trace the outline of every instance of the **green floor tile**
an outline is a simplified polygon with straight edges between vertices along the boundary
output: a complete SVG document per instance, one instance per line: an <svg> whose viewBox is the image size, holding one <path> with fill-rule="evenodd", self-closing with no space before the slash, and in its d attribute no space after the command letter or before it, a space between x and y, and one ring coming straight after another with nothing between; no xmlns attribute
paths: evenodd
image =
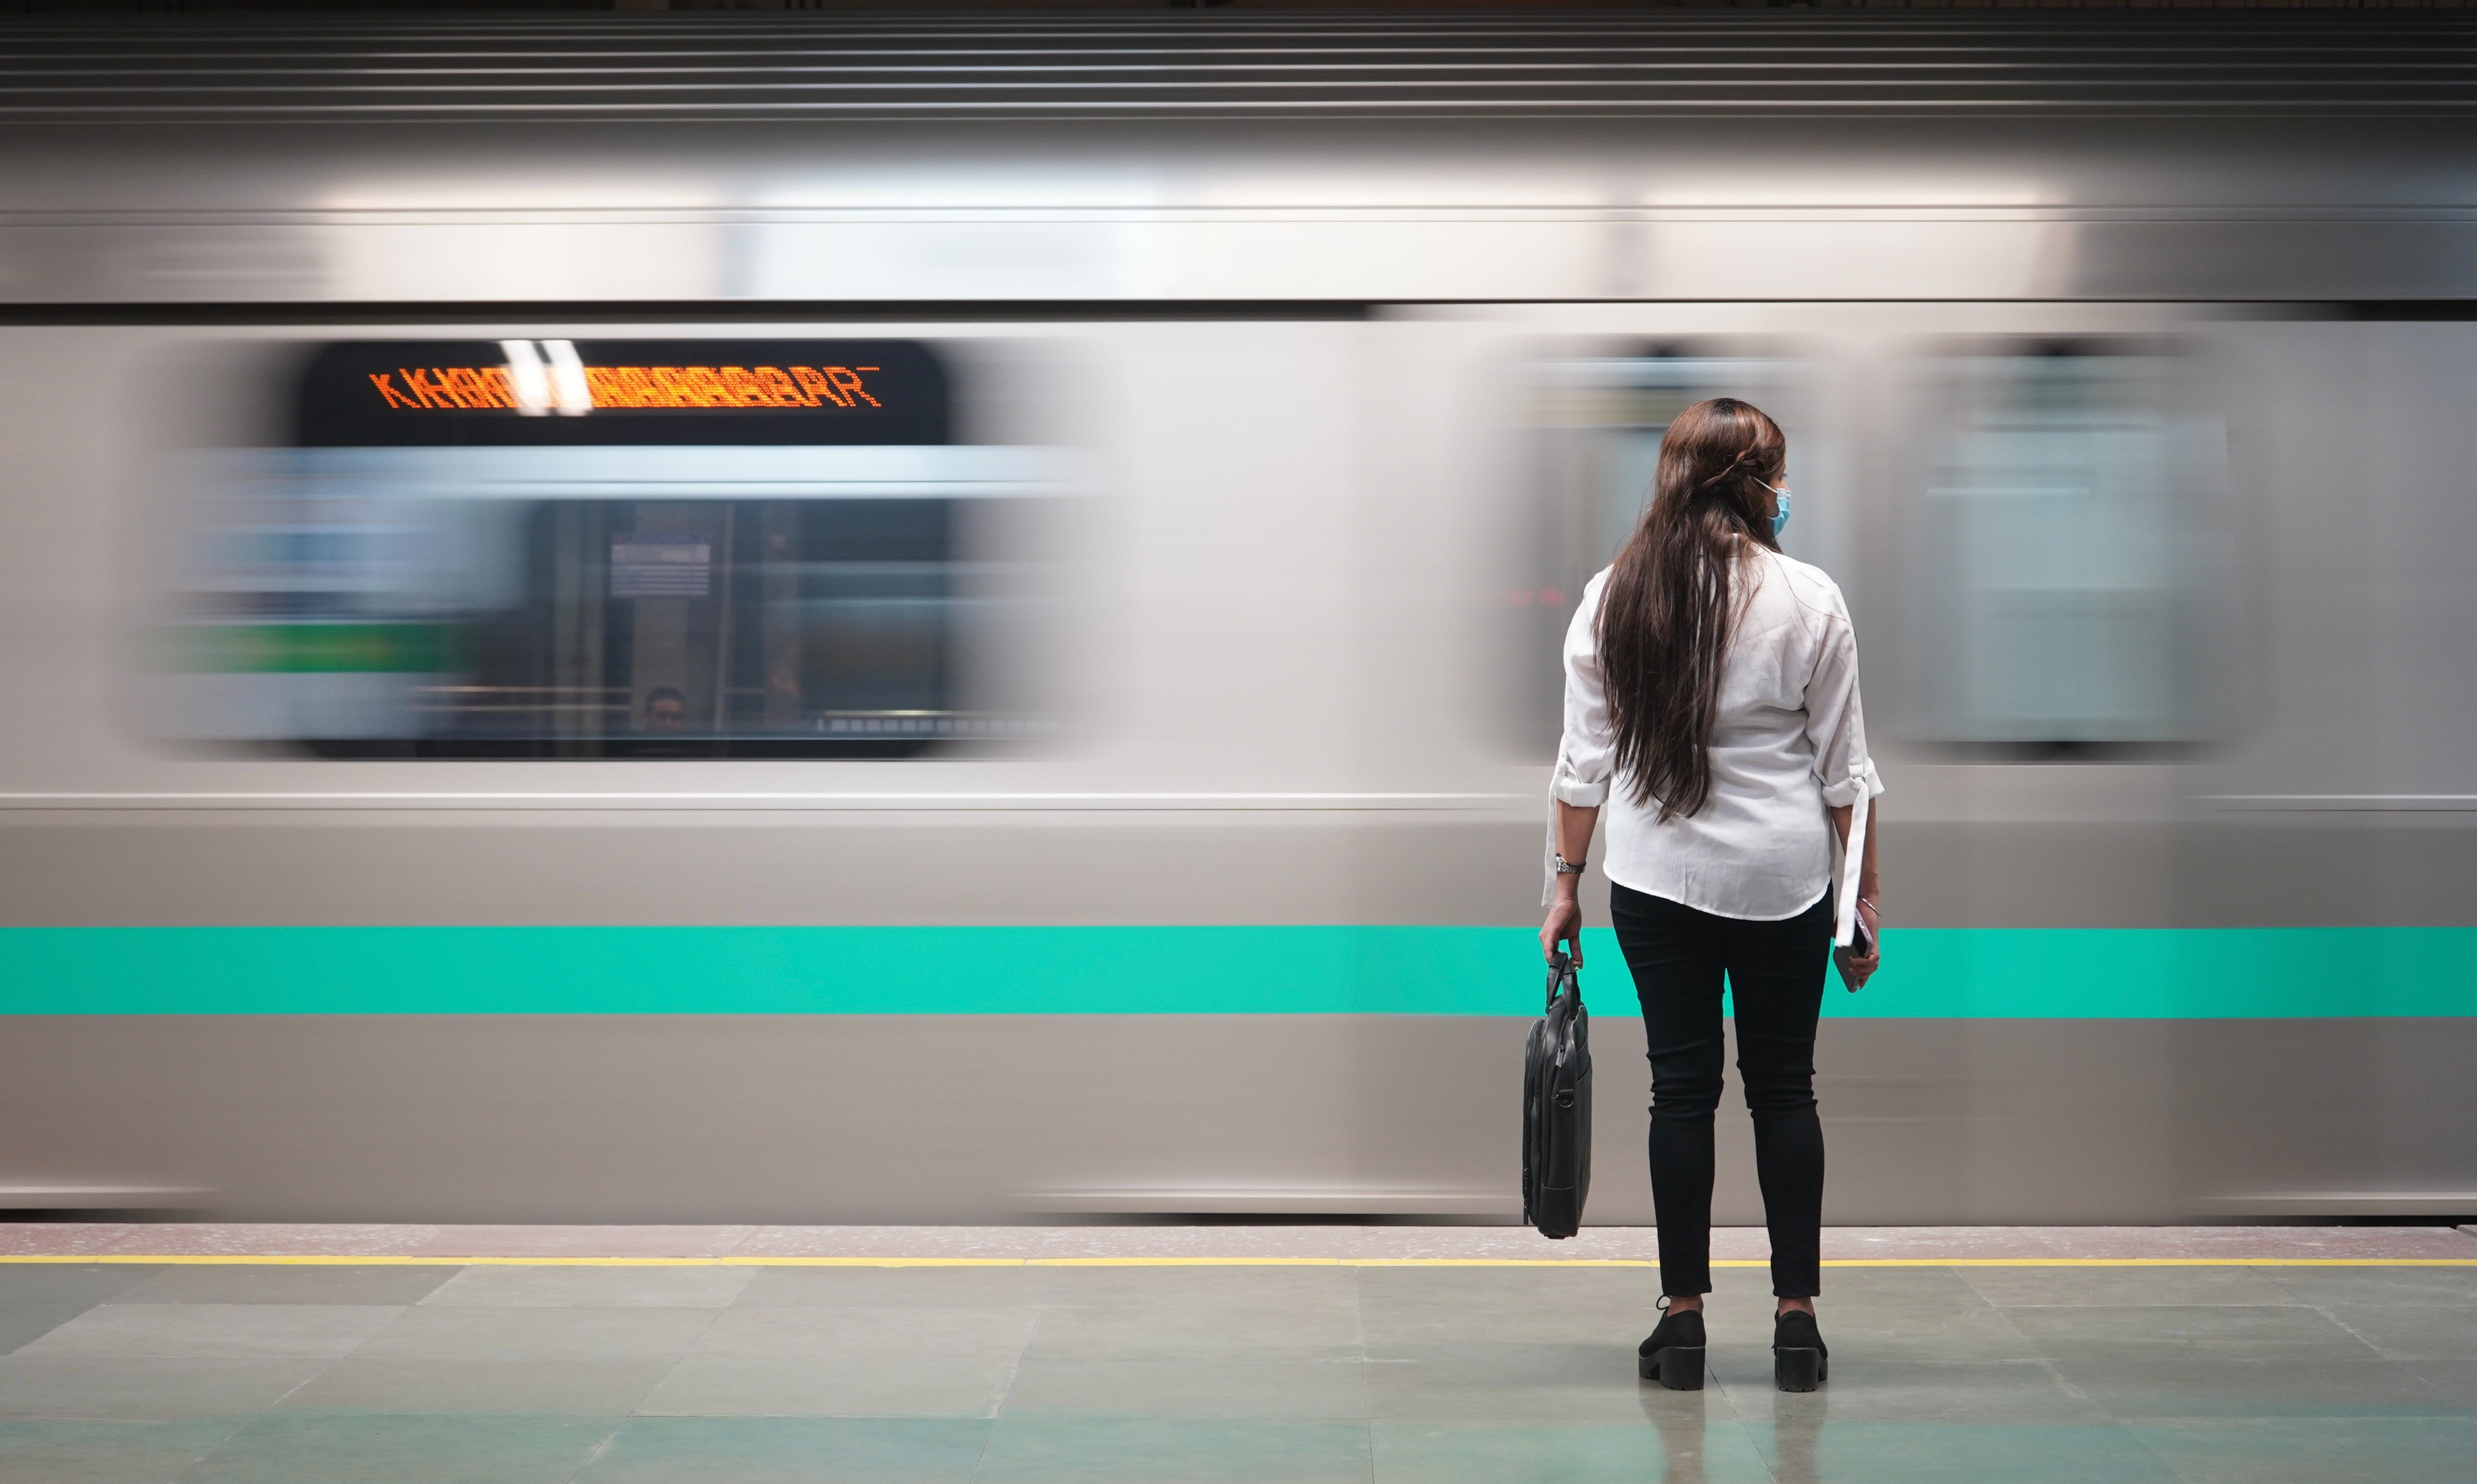
<svg viewBox="0 0 2477 1484"><path fill-rule="evenodd" d="M2169 1467L2180 1484L2465 1484L2477 1475L2477 1417L2438 1419L2389 1418L2377 1420L2260 1419L2239 1422L2178 1422L2135 1426L2132 1433Z"/></svg>
<svg viewBox="0 0 2477 1484"><path fill-rule="evenodd" d="M1999 1306L2183 1305L2291 1305L2301 1301L2260 1270L2233 1266L2181 1268L1989 1268L1962 1270L1962 1275L1972 1288Z"/></svg>
<svg viewBox="0 0 2477 1484"><path fill-rule="evenodd" d="M453 1277L459 1270L451 1266L403 1265L358 1266L316 1264L268 1265L217 1264L169 1266L113 1298L124 1303L407 1304L417 1302Z"/></svg>
<svg viewBox="0 0 2477 1484"><path fill-rule="evenodd" d="M459 1271L420 1300L430 1306L553 1308L668 1308L717 1309L732 1302L756 1277L757 1269L734 1267L536 1267L517 1265L478 1265Z"/></svg>
<svg viewBox="0 0 2477 1484"><path fill-rule="evenodd" d="M1030 1344L1033 1357L1070 1360L1356 1360L1362 1351L1361 1314L1347 1293L1311 1298L1293 1295L1259 1300L1233 1298L1206 1304L1170 1302L1052 1303L1043 1307Z"/></svg>
<svg viewBox="0 0 2477 1484"><path fill-rule="evenodd" d="M674 1357L684 1354L709 1330L721 1310L664 1307L605 1307L436 1306L424 1304L407 1309L354 1352L357 1359L535 1361L597 1363Z"/></svg>
<svg viewBox="0 0 2477 1484"><path fill-rule="evenodd" d="M1364 1366L1356 1359L1325 1361L1065 1360L1027 1356L1017 1369L1006 1395L1005 1417L1036 1411L1088 1416L1290 1419L1295 1418L1365 1419L1370 1412Z"/></svg>
<svg viewBox="0 0 2477 1484"><path fill-rule="evenodd" d="M462 1416L273 1415L254 1419L183 1475L182 1484L565 1484L614 1431L617 1420Z"/></svg>
<svg viewBox="0 0 2477 1484"><path fill-rule="evenodd" d="M1465 1346L1438 1348L1367 1362L1365 1376L1373 1418L1385 1422L1527 1424L1628 1423L1641 1421L1641 1390L1634 1343L1604 1346Z"/></svg>
<svg viewBox="0 0 2477 1484"><path fill-rule="evenodd" d="M1182 1419L1093 1419L1036 1416L1000 1419L993 1428L977 1478L987 1484L1367 1484L1371 1472L1369 1429L1364 1422L1255 1422Z"/></svg>
<svg viewBox="0 0 2477 1484"><path fill-rule="evenodd" d="M1662 1401L1644 1409L1659 1415L1632 1424L1484 1425L1378 1422L1373 1429L1376 1484L1768 1484L1773 1477L1746 1425L1728 1415L1725 1403L1689 1394L1664 1394ZM1706 1405L1719 1416L1705 1416Z"/></svg>
<svg viewBox="0 0 2477 1484"><path fill-rule="evenodd" d="M107 1301L167 1270L150 1265L113 1264L0 1263L0 1302L73 1302L95 1303Z"/></svg>
<svg viewBox="0 0 2477 1484"><path fill-rule="evenodd" d="M577 1479L576 1484L958 1484L971 1477L985 1450L991 1424L982 1420L781 1418L640 1418L629 1422Z"/></svg>
<svg viewBox="0 0 2477 1484"><path fill-rule="evenodd" d="M2311 1303L2432 1305L2477 1309L2477 1267L2297 1267L2262 1270L2278 1287L2301 1301Z"/></svg>
<svg viewBox="0 0 2477 1484"><path fill-rule="evenodd" d="M167 1484L243 1424L242 1417L224 1417L175 1422L120 1422L41 1421L0 1422L0 1479L10 1484Z"/></svg>
<svg viewBox="0 0 2477 1484"><path fill-rule="evenodd" d="M2239 1358L2339 1361L2371 1358L2375 1351L2327 1316L2303 1305L2162 1305L2028 1306L2005 1311L2043 1355L2061 1359L2150 1356L2219 1356Z"/></svg>
<svg viewBox="0 0 2477 1484"><path fill-rule="evenodd" d="M397 1320L402 1307L377 1304L131 1303L117 1300L96 1305L15 1351L18 1357L338 1359L360 1348Z"/></svg>
<svg viewBox="0 0 2477 1484"><path fill-rule="evenodd" d="M695 1355L833 1361L861 1365L1013 1359L1022 1352L1035 1328L1036 1311L1026 1308L862 1306L832 1307L758 1307L724 1310L697 1339L690 1352Z"/></svg>
<svg viewBox="0 0 2477 1484"><path fill-rule="evenodd" d="M1710 1363L1711 1382L1722 1388L1739 1414L1751 1420L1812 1411L1821 1397L1836 1417L1885 1422L1972 1424L2009 1422L2064 1425L2106 1422L2108 1414L2062 1380L2047 1364L2037 1361L1958 1362L1872 1362L1834 1348L1830 1378L1822 1392L1806 1397L1777 1392L1769 1350L1714 1350Z"/></svg>
<svg viewBox="0 0 2477 1484"><path fill-rule="evenodd" d="M2477 1309L2422 1304L2372 1305L2326 1302L2320 1311L2383 1356L2396 1360L2443 1361L2477 1361Z"/></svg>
<svg viewBox="0 0 2477 1484"><path fill-rule="evenodd" d="M2477 1413L2477 1360L2427 1361L2411 1360L2400 1362L2402 1368L2450 1399Z"/></svg>
<svg viewBox="0 0 2477 1484"><path fill-rule="evenodd" d="M816 1306L1034 1307L1040 1302L1057 1269L1002 1266L952 1268L762 1268L733 1300L733 1307Z"/></svg>
<svg viewBox="0 0 2477 1484"><path fill-rule="evenodd" d="M2466 1405L2414 1373L2406 1364L2378 1359L2342 1361L2265 1359L2214 1355L2169 1356L2145 1354L2120 1357L2088 1356L2055 1363L2063 1376L2112 1416L2121 1420L2435 1417L2466 1414Z"/></svg>
<svg viewBox="0 0 2477 1484"><path fill-rule="evenodd" d="M93 1305L77 1301L56 1302L0 1301L0 1354L12 1353L38 1340L86 1312Z"/></svg>
<svg viewBox="0 0 2477 1484"><path fill-rule="evenodd" d="M1015 1366L1012 1356L994 1356L961 1360L882 1362L692 1355L679 1362L638 1405L640 1414L667 1416L745 1416L988 1418L996 1414Z"/></svg>
<svg viewBox="0 0 2477 1484"><path fill-rule="evenodd" d="M618 1417L632 1413L677 1363L667 1358L576 1361L401 1360L349 1357L331 1366L276 1403L275 1411L304 1413L578 1415Z"/></svg>
<svg viewBox="0 0 2477 1484"><path fill-rule="evenodd" d="M1820 1325L1837 1365L1844 1359L1853 1371L1885 1363L1991 1362L2036 1360L2039 1349L2004 1311L1989 1307L1855 1311L1838 1304ZM1766 1315L1752 1323L1716 1323L1712 1329L1713 1344L1767 1356L1772 1336L1772 1321Z"/></svg>
<svg viewBox="0 0 2477 1484"><path fill-rule="evenodd" d="M2113 1424L2059 1425L1909 1422L1848 1421L1832 1414L1818 1395L1769 1422L1749 1424L1755 1441L1779 1484L2175 1484L2169 1469L2126 1429Z"/></svg>
<svg viewBox="0 0 2477 1484"><path fill-rule="evenodd" d="M329 1363L315 1360L34 1357L14 1355L0 1358L0 1418L164 1421L213 1418L260 1411L306 1383Z"/></svg>

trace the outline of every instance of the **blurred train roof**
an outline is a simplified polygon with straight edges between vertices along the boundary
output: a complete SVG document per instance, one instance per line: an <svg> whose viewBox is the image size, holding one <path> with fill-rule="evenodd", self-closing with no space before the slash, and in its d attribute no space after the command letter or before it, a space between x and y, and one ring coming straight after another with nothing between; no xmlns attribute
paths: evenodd
<svg viewBox="0 0 2477 1484"><path fill-rule="evenodd" d="M2477 107L2477 19L2457 0L2413 8L2101 9L2036 0L2000 10L1472 4L1375 11L1262 0L1205 10L1072 0L995 7L944 3L898 13L696 4L693 13L617 14L540 0L513 5L188 0L178 13L130 0L25 0L20 14L0 16L0 122L791 121L860 118L1557 118L1823 113L2459 114Z"/></svg>
<svg viewBox="0 0 2477 1484"><path fill-rule="evenodd" d="M1872 12L2074 10L2124 12L2151 10L2449 10L2477 8L2477 0L13 0L0 13L355 13L421 12L463 14L536 12L797 12L913 18L930 13L1048 13L1187 11L1346 14L1357 12L1442 12L1528 15L1575 12L1628 12L1681 11L1868 11Z"/></svg>

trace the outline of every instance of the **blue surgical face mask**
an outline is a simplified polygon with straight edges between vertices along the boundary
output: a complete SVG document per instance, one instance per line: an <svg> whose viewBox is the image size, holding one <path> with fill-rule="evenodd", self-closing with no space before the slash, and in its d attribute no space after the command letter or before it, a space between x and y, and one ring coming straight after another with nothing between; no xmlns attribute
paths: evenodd
<svg viewBox="0 0 2477 1484"><path fill-rule="evenodd" d="M1789 522L1790 513L1791 491L1785 486L1766 485L1776 496L1776 513L1771 517L1772 532L1776 539Z"/></svg>

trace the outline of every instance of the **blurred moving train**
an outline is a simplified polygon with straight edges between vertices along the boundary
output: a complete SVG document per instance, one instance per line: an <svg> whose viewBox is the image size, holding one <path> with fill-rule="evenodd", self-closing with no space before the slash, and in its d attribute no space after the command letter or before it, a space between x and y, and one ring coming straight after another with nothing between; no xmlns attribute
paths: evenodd
<svg viewBox="0 0 2477 1484"><path fill-rule="evenodd" d="M2118 1222L2477 1214L2477 90L2463 73L2477 33L2448 13L1964 14L1355 20L1197 16L864 21L731 15L510 21L11 23L0 117L0 1201L306 1220L739 1222L1267 1215L1513 1220L1516 1054L1539 981L1534 938L1559 631L1636 512L1662 426L1683 403L1725 390L1774 411L1792 436L1790 551L1835 572L1856 610L1884 800L1889 969L1861 996L1830 990L1822 1060L1835 1223ZM1600 1021L1605 1129L1644 1101L1620 961L1603 939L1584 977ZM1593 1220L1647 1221L1648 1186L1623 1136L1605 1139ZM1745 1159L1724 1163L1723 1220L1756 1219Z"/></svg>

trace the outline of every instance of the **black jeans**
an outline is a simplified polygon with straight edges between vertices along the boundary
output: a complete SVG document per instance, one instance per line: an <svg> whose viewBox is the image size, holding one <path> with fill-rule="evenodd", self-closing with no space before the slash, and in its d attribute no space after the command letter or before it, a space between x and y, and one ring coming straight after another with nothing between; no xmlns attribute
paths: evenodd
<svg viewBox="0 0 2477 1484"><path fill-rule="evenodd" d="M1714 1116L1723 1086L1722 990L1724 974L1732 993L1741 1075L1756 1139L1758 1172L1771 1245L1772 1288L1777 1297L1812 1298L1819 1290L1819 1227L1825 1154L1813 1086L1814 1039L1833 929L1828 896L1795 918L1772 922L1729 919L1614 884L1611 915L1644 1013L1653 1083L1649 1153L1664 1293L1686 1296L1709 1293Z"/></svg>

